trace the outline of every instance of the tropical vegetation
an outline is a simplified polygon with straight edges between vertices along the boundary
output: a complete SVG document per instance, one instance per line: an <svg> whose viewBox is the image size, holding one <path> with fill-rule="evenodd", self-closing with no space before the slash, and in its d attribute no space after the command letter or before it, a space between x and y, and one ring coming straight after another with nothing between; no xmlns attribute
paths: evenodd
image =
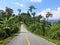
<svg viewBox="0 0 60 45"><path fill-rule="evenodd" d="M37 8L36 9L33 5L29 7L27 13L23 12L21 12L21 9L18 9L18 13L19 11L18 15L13 14L13 9L6 7L6 9L4 13L3 11L0 15L0 40L4 39L12 35L13 34L14 34L20 30L20 22L23 22L26 26L28 30L29 31L37 35L49 40L57 44L58 45L60 45L60 27L59 29L60 25L60 21L54 22L49 22L49 17L53 17L53 14L51 12L47 12L46 16L44 18L40 13L37 17L36 14L36 12L34 12Z"/></svg>
<svg viewBox="0 0 60 45"><path fill-rule="evenodd" d="M6 7L5 12L2 12L0 13L0 41L5 40L5 39L7 40L9 37L13 36L15 33L19 32L20 29L20 21L19 21L19 17L16 15L13 14L13 9ZM2 45L1 42L0 45ZM7 38L7 39L6 38ZM4 42L3 42L4 43ZM5 44L4 44L5 45Z"/></svg>

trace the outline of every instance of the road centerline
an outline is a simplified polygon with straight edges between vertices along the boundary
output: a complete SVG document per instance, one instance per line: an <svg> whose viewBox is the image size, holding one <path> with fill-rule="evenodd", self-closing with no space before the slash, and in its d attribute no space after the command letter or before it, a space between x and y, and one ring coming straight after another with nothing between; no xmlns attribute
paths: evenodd
<svg viewBox="0 0 60 45"><path fill-rule="evenodd" d="M31 45L30 41L27 35L27 32L25 35L26 40L28 45Z"/></svg>

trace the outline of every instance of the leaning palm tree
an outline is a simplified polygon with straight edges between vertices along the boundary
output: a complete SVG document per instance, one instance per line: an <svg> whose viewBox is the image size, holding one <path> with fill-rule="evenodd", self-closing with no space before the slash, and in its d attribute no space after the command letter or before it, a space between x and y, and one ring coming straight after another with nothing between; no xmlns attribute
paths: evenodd
<svg viewBox="0 0 60 45"><path fill-rule="evenodd" d="M46 17L48 22L48 18L51 17L52 17L53 14L49 12L47 12Z"/></svg>

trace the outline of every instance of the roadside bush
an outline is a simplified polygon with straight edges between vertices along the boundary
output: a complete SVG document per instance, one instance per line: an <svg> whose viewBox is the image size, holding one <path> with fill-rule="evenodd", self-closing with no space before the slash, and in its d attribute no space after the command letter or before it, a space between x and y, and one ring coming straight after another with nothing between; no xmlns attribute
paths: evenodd
<svg viewBox="0 0 60 45"><path fill-rule="evenodd" d="M60 32L58 31L53 33L49 36L53 39L59 39L60 41Z"/></svg>
<svg viewBox="0 0 60 45"><path fill-rule="evenodd" d="M6 38L10 36L14 33L18 32L20 29L20 23L17 16L10 16L8 20L7 17L1 18L0 23L0 40L2 38Z"/></svg>
<svg viewBox="0 0 60 45"><path fill-rule="evenodd" d="M36 30L36 26L33 24L29 26L30 31L33 32Z"/></svg>

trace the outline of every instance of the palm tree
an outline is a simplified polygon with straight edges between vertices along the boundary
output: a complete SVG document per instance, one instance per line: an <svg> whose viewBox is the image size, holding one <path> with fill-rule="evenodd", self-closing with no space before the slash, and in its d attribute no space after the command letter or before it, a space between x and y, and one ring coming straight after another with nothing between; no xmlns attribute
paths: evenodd
<svg viewBox="0 0 60 45"><path fill-rule="evenodd" d="M48 12L47 11L46 17L48 22L48 18L51 17L52 17L52 13Z"/></svg>
<svg viewBox="0 0 60 45"><path fill-rule="evenodd" d="M19 13L17 14L20 15L21 11L21 9L18 9Z"/></svg>
<svg viewBox="0 0 60 45"><path fill-rule="evenodd" d="M19 20L21 20L21 15L20 17L21 9L18 9L19 14L18 12Z"/></svg>
<svg viewBox="0 0 60 45"><path fill-rule="evenodd" d="M37 9L32 5L31 5L28 10L31 12L31 16L32 14L32 10L35 9L33 10Z"/></svg>
<svg viewBox="0 0 60 45"><path fill-rule="evenodd" d="M32 5L29 7L29 11L32 12L33 9L37 9Z"/></svg>
<svg viewBox="0 0 60 45"><path fill-rule="evenodd" d="M31 16L29 12L30 11L27 11L27 15L30 16Z"/></svg>
<svg viewBox="0 0 60 45"><path fill-rule="evenodd" d="M35 14L37 13L33 12L32 12L34 8L34 11L36 9L32 4L29 8L29 11L32 13L30 15L32 15L35 22Z"/></svg>
<svg viewBox="0 0 60 45"><path fill-rule="evenodd" d="M34 11L32 14L34 18L36 13Z"/></svg>
<svg viewBox="0 0 60 45"><path fill-rule="evenodd" d="M37 13L34 12L32 13L34 22L35 24L35 14Z"/></svg>

